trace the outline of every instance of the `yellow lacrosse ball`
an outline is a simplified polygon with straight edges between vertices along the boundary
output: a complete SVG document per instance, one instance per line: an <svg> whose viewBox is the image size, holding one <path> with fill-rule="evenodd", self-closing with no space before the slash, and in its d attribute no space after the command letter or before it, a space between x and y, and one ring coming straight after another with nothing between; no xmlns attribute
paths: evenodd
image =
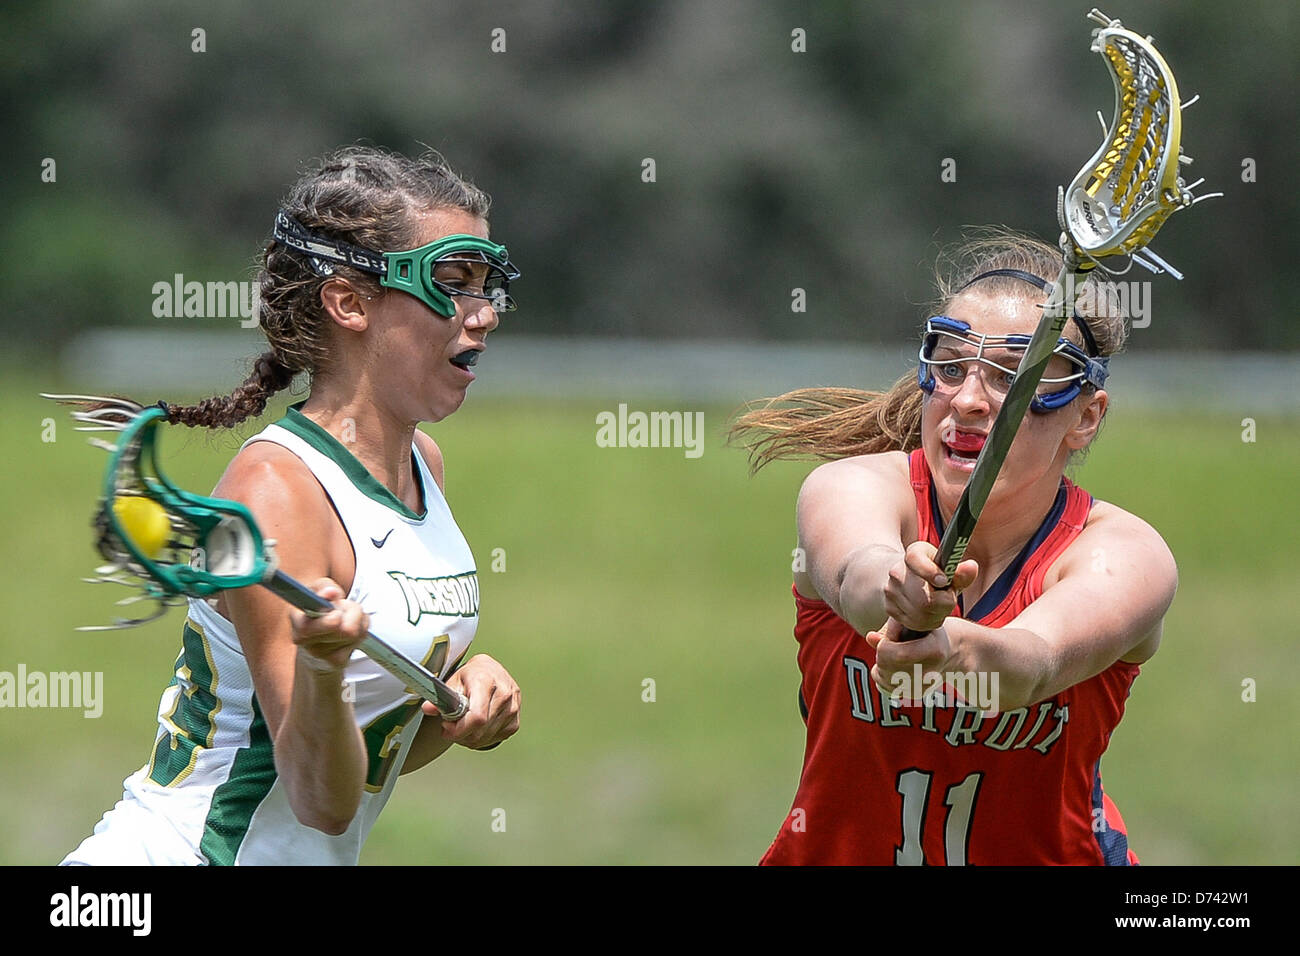
<svg viewBox="0 0 1300 956"><path fill-rule="evenodd" d="M157 556L169 539L171 529L166 510L154 500L139 496L119 496L114 499L113 506L114 513L121 528L140 552L151 559Z"/></svg>

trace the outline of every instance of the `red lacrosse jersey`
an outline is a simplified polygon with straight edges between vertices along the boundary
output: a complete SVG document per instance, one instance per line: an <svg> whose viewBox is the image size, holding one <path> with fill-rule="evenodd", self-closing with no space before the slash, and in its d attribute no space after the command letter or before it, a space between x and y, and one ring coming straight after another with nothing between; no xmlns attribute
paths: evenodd
<svg viewBox="0 0 1300 956"><path fill-rule="evenodd" d="M1120 718L1139 665L1122 662L1043 701L1007 712L983 714L975 705L990 688L967 683L963 694L931 693L928 703L898 704L877 688L869 675L876 656L864 638L825 604L796 594L800 705L808 725L804 763L793 807L761 862L766 865L964 865L1136 864L1120 814L1102 789L1099 761ZM1093 501L1090 495L1064 478L1053 507L1023 552L973 608L957 612L988 627L1004 627L1041 594L1045 571L1084 527ZM938 546L943 526L923 453L918 450L910 455L910 472L917 503L920 538Z"/></svg>

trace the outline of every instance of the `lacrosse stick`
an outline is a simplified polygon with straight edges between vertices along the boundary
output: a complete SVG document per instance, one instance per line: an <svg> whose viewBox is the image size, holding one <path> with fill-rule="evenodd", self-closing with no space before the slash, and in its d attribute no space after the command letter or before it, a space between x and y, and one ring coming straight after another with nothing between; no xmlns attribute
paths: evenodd
<svg viewBox="0 0 1300 956"><path fill-rule="evenodd" d="M165 421L165 412L158 406L143 407L125 399L45 394L46 398L90 407L71 413L80 430L117 432L115 444L93 437L91 443L110 452L111 456L94 522L97 549L107 562L88 581L120 584L143 590L118 604L151 599L158 605L151 615L80 630L103 630L134 626L155 619L187 598L205 598L222 591L260 584L309 615L318 616L333 609L333 605L278 569L273 540L264 539L249 509L238 502L188 493L171 482L159 467L158 426ZM370 633L358 647L371 659L437 705L443 720L457 720L468 711L468 700L422 666Z"/></svg>
<svg viewBox="0 0 1300 956"><path fill-rule="evenodd" d="M1100 258L1124 255L1154 271L1180 275L1146 247L1172 213L1210 195L1193 198L1191 190L1201 182L1185 185L1179 167L1192 161L1181 152L1181 105L1173 73L1152 44L1094 8L1087 16L1102 26L1094 30L1091 50L1102 55L1111 72L1116 97L1115 114L1101 147L1080 171L1068 189L1057 191L1063 265L1043 307L1044 313L1030 341L950 523L945 530L935 560L951 582L963 557L989 494L1056 347L1063 328L1076 303L1075 278L1101 266ZM907 629L899 640L919 639L925 633Z"/></svg>

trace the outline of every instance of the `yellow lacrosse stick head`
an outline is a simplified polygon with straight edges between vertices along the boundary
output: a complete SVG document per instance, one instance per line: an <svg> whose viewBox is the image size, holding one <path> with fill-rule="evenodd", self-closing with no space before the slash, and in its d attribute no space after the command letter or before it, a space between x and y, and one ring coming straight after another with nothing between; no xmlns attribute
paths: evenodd
<svg viewBox="0 0 1300 956"><path fill-rule="evenodd" d="M1145 247L1171 213L1192 203L1192 196L1180 177L1181 102L1173 73L1148 36L1141 37L1094 9L1089 17L1106 25L1093 31L1092 51L1102 54L1111 73L1116 95L1115 113L1102 145L1080 171L1064 194L1064 224L1081 259L1128 254Z"/></svg>

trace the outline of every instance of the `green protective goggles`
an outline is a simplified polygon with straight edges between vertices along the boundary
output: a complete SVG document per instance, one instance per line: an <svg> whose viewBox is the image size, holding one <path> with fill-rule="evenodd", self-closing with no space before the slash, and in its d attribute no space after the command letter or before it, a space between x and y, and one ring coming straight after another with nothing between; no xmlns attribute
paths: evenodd
<svg viewBox="0 0 1300 956"><path fill-rule="evenodd" d="M345 265L380 276L380 285L412 295L441 316L450 319L456 312L455 297L463 296L488 301L497 312L512 311L517 307L509 292L509 282L520 277L520 271L510 262L506 248L481 237L465 234L448 235L413 250L382 253L313 234L281 209L276 216L272 239L305 254L313 271L320 276L335 275L335 264Z"/></svg>

